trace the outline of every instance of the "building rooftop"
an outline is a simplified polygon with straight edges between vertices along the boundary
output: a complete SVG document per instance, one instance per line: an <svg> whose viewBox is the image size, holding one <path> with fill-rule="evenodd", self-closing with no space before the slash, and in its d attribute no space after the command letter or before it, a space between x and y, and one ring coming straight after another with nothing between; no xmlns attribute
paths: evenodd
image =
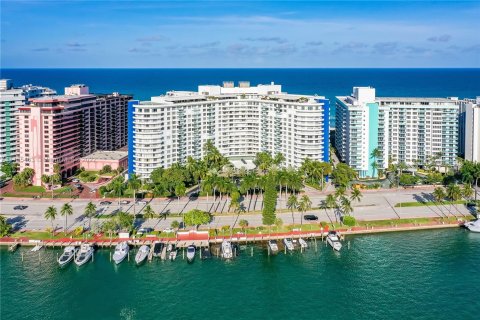
<svg viewBox="0 0 480 320"><path fill-rule="evenodd" d="M406 102L413 102L411 103L418 102L428 102L447 103L454 103L457 101L452 99L446 98L426 97L378 97L377 96L376 101L393 102L399 101Z"/></svg>
<svg viewBox="0 0 480 320"><path fill-rule="evenodd" d="M98 151L86 156L81 158L83 160L120 160L128 156L128 152L124 151L120 151L119 150L115 151Z"/></svg>

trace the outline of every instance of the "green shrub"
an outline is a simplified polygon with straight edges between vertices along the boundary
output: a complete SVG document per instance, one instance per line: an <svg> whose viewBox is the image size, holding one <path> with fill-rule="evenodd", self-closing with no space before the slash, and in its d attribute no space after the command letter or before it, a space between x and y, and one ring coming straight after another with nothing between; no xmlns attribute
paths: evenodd
<svg viewBox="0 0 480 320"><path fill-rule="evenodd" d="M352 216L344 216L342 219L343 223L347 226L355 226L356 222L356 219Z"/></svg>

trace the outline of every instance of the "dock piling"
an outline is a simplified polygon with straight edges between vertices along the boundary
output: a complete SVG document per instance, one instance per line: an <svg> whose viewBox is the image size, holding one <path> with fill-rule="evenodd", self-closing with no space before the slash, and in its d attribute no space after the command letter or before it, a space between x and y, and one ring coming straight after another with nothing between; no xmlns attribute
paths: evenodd
<svg viewBox="0 0 480 320"><path fill-rule="evenodd" d="M251 246L251 255L253 258L253 246Z"/></svg>

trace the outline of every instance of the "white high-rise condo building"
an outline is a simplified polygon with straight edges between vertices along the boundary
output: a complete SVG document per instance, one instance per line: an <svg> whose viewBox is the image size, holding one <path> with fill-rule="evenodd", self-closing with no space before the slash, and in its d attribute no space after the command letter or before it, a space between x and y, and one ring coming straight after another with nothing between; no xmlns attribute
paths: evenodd
<svg viewBox="0 0 480 320"><path fill-rule="evenodd" d="M460 101L460 106L461 110L460 117L461 125L460 123L461 131L461 148L466 160L477 162L480 162L480 96L475 99L467 99Z"/></svg>
<svg viewBox="0 0 480 320"><path fill-rule="evenodd" d="M223 86L215 85L200 85L197 92L171 91L165 95L151 98L151 101L130 101L129 106L129 173L135 173L144 179L157 167L168 167L177 162L183 163L188 156L199 158L203 157L203 146L208 140L212 141L222 154L232 160L243 161L252 160L259 151L266 151L272 154L281 153L286 157L285 165L297 167L307 158L329 162L329 101L322 96L288 94L281 91L281 86L273 83L266 85L250 86L249 82L240 82L236 88L232 82L224 82Z"/></svg>
<svg viewBox="0 0 480 320"><path fill-rule="evenodd" d="M29 99L54 94L56 92L48 88L30 85L26 85L14 89L12 80L8 79L1 79L0 82L0 163L6 161L16 161L18 153L17 146L18 132L18 126L16 113L19 107L29 103Z"/></svg>
<svg viewBox="0 0 480 320"><path fill-rule="evenodd" d="M379 169L387 169L389 161L396 163L403 162L410 166L423 165L430 161L434 161L439 164L455 165L458 151L458 103L455 99L439 98L387 97L376 97L374 88L368 87L354 87L352 95L336 97L336 121L335 146L342 161L354 168L361 177L377 175ZM377 160L372 155L375 148L381 152ZM373 162L377 163L375 170Z"/></svg>

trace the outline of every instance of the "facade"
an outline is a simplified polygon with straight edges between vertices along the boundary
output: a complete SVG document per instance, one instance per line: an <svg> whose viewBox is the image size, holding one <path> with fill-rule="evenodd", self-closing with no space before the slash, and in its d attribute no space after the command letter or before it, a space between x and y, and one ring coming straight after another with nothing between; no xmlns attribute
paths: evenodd
<svg viewBox="0 0 480 320"><path fill-rule="evenodd" d="M128 153L125 151L97 151L80 159L80 167L88 171L98 171L102 169L106 165L110 165L113 171L120 167L126 169L128 166Z"/></svg>
<svg viewBox="0 0 480 320"><path fill-rule="evenodd" d="M53 94L56 92L48 88L30 85L25 85L18 88L13 87L13 82L9 79L2 79L0 82L0 163L6 161L16 161L17 155L17 141L18 137L17 132L17 127L18 127L16 114L19 107L23 106L29 103L29 99L32 98Z"/></svg>
<svg viewBox="0 0 480 320"><path fill-rule="evenodd" d="M372 164L375 160L372 155L373 149L378 149L382 155L376 160L378 168L387 169L389 161L396 163L403 162L411 166L422 165L434 159L437 164L455 165L458 152L458 104L455 99L435 98L375 97L375 88L367 87L355 87L351 96L336 97L336 125L335 144L341 160L353 167L358 172L360 177L372 176L377 173Z"/></svg>
<svg viewBox="0 0 480 320"><path fill-rule="evenodd" d="M248 82L240 82L236 88L232 82L224 82L223 86L215 85L200 85L197 92L172 91L163 96L151 98L151 101L130 101L129 106L129 173L135 173L144 179L148 178L152 170L159 167L167 167L177 162L183 163L188 156L199 158L203 157L203 146L208 140L212 141L223 155L233 160L252 160L259 151L267 151L273 154L282 152L286 158L285 165L298 167L305 158L329 162L329 101L322 96L293 95L282 92L281 85L270 84L251 87Z"/></svg>
<svg viewBox="0 0 480 320"><path fill-rule="evenodd" d="M37 98L31 99L31 104L19 108L18 114L19 134L18 138L19 146L19 155L18 160L21 170L27 167L33 168L36 172L33 181L34 185L41 185L41 176L45 174L50 175L54 173L53 168L55 163L61 164L61 176L66 177L74 173L80 166L80 158L101 149L122 143L122 137L126 143L126 116L121 113L126 111L127 102L132 96L122 96L115 94L107 96L103 95L99 97L88 93L88 87L81 85L76 85L66 88L66 95ZM113 143L100 141L105 135L105 131L110 133L108 140ZM118 113L113 110L120 101L125 104L120 108ZM114 128L109 127L112 123L116 123ZM124 130L117 134L117 130ZM112 112L104 112L108 109ZM117 125L123 120L123 124ZM108 105L111 100L112 106Z"/></svg>
<svg viewBox="0 0 480 320"><path fill-rule="evenodd" d="M463 138L463 153L466 161L467 160L476 162L480 162L480 96L475 99L466 99L460 102L460 106L461 110L460 116L461 126L461 138Z"/></svg>

